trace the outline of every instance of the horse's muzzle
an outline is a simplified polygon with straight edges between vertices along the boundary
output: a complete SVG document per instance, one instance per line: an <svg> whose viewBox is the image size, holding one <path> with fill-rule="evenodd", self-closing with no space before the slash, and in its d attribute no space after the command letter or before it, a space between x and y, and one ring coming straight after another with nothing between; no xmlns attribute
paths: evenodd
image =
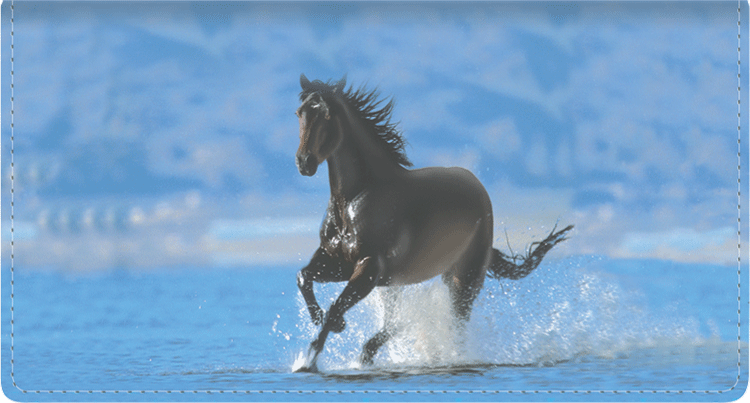
<svg viewBox="0 0 750 403"><path fill-rule="evenodd" d="M312 176L316 173L318 165L316 160L310 153L305 155L297 155L296 162L299 171L301 175L306 176Z"/></svg>

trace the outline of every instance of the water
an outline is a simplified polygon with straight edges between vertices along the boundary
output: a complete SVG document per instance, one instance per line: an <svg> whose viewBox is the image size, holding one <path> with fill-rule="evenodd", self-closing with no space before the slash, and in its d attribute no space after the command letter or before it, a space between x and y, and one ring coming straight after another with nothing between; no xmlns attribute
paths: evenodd
<svg viewBox="0 0 750 403"><path fill-rule="evenodd" d="M385 292L379 289L346 315L348 327L342 335L331 335L319 362L320 374L298 374L291 371L294 361L316 335L295 285L296 268L207 269L172 269L148 272L127 269L81 275L17 269L14 276L13 366L10 362L10 272L3 272L2 385L8 398L24 401L106 400L110 401L275 400L291 401L368 400L696 400L725 401L740 398L747 383L747 360L743 358L738 383L737 268L654 261L624 261L580 257L546 262L534 274L521 281L487 281L464 335L459 337L447 312L447 291L440 281L401 288L394 319L408 329L381 349L372 368L358 368L356 361L363 343L382 325ZM344 284L315 285L321 302L327 307L339 293ZM743 356L748 349L743 328Z"/></svg>

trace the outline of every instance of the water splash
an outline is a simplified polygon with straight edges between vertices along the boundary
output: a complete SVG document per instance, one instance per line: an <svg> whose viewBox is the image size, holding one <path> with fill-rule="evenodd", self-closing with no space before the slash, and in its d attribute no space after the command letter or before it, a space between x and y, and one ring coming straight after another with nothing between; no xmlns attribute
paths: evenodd
<svg viewBox="0 0 750 403"><path fill-rule="evenodd" d="M300 351L297 357L295 358L291 368L292 368L292 372L296 372L300 370L302 367L307 365L307 359L306 355L304 351Z"/></svg>
<svg viewBox="0 0 750 403"><path fill-rule="evenodd" d="M347 313L347 328L342 334L330 336L319 362L320 369L337 371L358 368L358 358L364 343L389 320L401 330L375 356L374 369L403 368L426 368L495 365L548 365L585 356L604 358L620 358L628 356L632 351L665 346L694 345L702 340L697 321L663 312L651 312L642 294L624 289L607 273L597 269L601 259L588 257L546 262L532 275L521 281L498 281L487 279L484 288L475 302L471 319L464 329L458 329L450 313L449 291L439 278L417 285L399 287L379 288ZM311 322L301 297L298 301L300 340L311 341L319 330ZM329 306L342 290L345 284L333 284L318 288L318 295L322 306Z"/></svg>

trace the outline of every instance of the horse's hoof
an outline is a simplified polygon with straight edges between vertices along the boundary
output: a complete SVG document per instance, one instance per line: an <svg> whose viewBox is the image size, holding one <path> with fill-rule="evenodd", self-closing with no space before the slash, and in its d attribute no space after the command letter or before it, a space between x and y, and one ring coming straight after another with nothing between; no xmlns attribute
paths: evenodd
<svg viewBox="0 0 750 403"><path fill-rule="evenodd" d="M317 359L318 351L317 353L313 344L306 354L301 352L295 361L292 366L292 372L297 373L311 373L318 372L317 363Z"/></svg>
<svg viewBox="0 0 750 403"><path fill-rule="evenodd" d="M361 356L359 361L362 367L368 366L372 366L373 364L373 358L371 354L363 353Z"/></svg>
<svg viewBox="0 0 750 403"><path fill-rule="evenodd" d="M331 332L336 333L340 333L344 331L346 327L346 322L342 315L339 318L335 319L331 322L330 328Z"/></svg>
<svg viewBox="0 0 750 403"><path fill-rule="evenodd" d="M311 364L313 365L306 366L302 366L293 370L294 373L317 373L319 372L316 364Z"/></svg>

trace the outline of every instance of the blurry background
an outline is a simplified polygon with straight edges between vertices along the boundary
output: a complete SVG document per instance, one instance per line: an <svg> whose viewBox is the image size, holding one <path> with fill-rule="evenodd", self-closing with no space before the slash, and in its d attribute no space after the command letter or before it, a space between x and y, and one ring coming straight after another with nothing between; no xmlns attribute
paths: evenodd
<svg viewBox="0 0 750 403"><path fill-rule="evenodd" d="M484 183L492 198L495 216L495 246L507 251L506 238L516 252L549 233L556 221L577 229L556 255L593 254L621 258L652 258L733 265L737 258L737 3L728 2L682 3L412 3L113 3L103 2L59 3L15 2L14 55L15 266L87 271L114 267L233 266L303 265L314 251L329 192L325 164L312 179L300 176L292 159L298 145L297 99L300 72L312 79L338 79L346 72L351 85L365 84L396 100L394 116L409 143L406 152L416 167L449 165L468 167ZM6 257L10 246L10 15L8 2L3 4L2 247Z"/></svg>

